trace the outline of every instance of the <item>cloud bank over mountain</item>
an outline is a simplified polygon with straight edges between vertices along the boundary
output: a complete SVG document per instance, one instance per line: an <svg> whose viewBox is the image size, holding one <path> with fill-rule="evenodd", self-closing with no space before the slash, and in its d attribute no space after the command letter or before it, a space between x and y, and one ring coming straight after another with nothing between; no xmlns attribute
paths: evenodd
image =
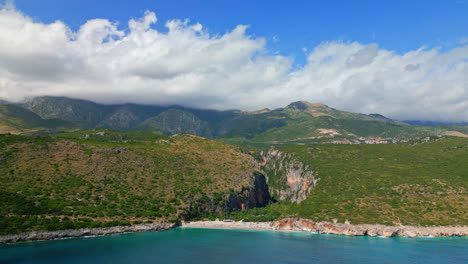
<svg viewBox="0 0 468 264"><path fill-rule="evenodd" d="M104 19L88 20L76 33L60 20L47 25L34 20L11 6L5 6L0 11L0 98L15 101L21 101L28 97L43 95L67 96L105 103L179 104L193 107L223 109L244 109L248 110L279 107L298 100L322 102L339 109L365 113L377 112L398 119L414 119L460 121L468 121L468 45L464 44L443 52L436 48L428 49L424 47L401 54L380 48L375 43L366 45L355 42L325 42L310 49L306 64L298 68L294 66L291 58L275 54L266 48L266 39L247 34L247 26L240 25L225 33L216 35L210 34L198 23L191 23L186 20L172 20L166 22L167 31L158 31L151 26L159 22L154 12L146 11L143 17L129 20L126 26Z"/></svg>

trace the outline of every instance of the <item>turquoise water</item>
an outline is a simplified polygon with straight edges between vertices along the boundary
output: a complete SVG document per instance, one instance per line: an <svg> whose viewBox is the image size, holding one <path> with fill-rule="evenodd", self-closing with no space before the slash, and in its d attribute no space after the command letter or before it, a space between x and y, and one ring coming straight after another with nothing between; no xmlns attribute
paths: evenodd
<svg viewBox="0 0 468 264"><path fill-rule="evenodd" d="M400 238L386 238L352 237L298 233L203 229L185 228L178 228L170 231L160 232L150 232L102 237L72 239L35 242L26 242L13 245L0 246L0 263L110 263L114 264L123 263L422 263L426 264L433 263L468 263L468 238L422 238L418 239Z"/></svg>

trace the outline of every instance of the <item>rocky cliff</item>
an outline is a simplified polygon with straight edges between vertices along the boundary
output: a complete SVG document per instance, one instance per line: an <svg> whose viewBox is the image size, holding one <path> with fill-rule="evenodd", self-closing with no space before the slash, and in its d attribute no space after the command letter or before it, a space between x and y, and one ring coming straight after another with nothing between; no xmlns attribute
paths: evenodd
<svg viewBox="0 0 468 264"><path fill-rule="evenodd" d="M0 236L0 244L21 242L22 241L50 240L76 237L91 236L100 236L124 233L133 232L156 231L168 230L178 225L171 223L153 223L149 224L141 224L130 226L118 226L106 228L87 228L72 230L46 231L34 231L20 234Z"/></svg>
<svg viewBox="0 0 468 264"><path fill-rule="evenodd" d="M244 188L240 193L232 194L228 197L228 201L227 202L229 211L238 210L251 209L257 207L262 207L267 206L271 199L268 186L266 181L266 177L260 173L255 172L253 177L248 188Z"/></svg>
<svg viewBox="0 0 468 264"><path fill-rule="evenodd" d="M320 178L316 177L315 173L309 166L304 164L295 158L293 154L286 153L282 152L275 148L272 148L267 151L262 151L260 154L264 161L260 166L268 177L268 185L273 196L279 200L287 200L292 202L299 203L306 199L312 188L316 186Z"/></svg>
<svg viewBox="0 0 468 264"><path fill-rule="evenodd" d="M237 210L251 209L257 207L263 207L269 204L271 197L265 176L259 172L254 172L249 179L249 184L238 191L231 190L231 193L227 194L219 194L212 198L202 197L198 199L194 199L190 204L183 218L186 219L196 218L205 213L211 214L212 213L216 213L220 215Z"/></svg>
<svg viewBox="0 0 468 264"><path fill-rule="evenodd" d="M314 222L308 219L296 218L286 218L271 223L271 227L275 230L281 230L296 231L311 232L323 234L330 234L354 236L364 236L399 237L428 237L451 236L468 236L468 227L464 226L454 227L449 226L433 227L401 226L369 225L352 225L349 223L342 224L338 223L322 222Z"/></svg>

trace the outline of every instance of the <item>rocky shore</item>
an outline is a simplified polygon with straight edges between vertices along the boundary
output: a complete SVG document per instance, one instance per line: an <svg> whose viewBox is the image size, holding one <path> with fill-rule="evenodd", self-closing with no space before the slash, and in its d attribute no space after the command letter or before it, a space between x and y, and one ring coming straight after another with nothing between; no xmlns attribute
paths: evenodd
<svg viewBox="0 0 468 264"><path fill-rule="evenodd" d="M368 225L370 224L358 225L344 224L325 222L314 222L308 219L294 218L288 218L273 222L270 224L274 230L283 230L298 231L311 232L323 234L332 234L354 236L365 236L398 237L408 237L412 238L419 237L439 237L444 236L448 237L453 236L468 236L468 226L462 226L455 227L447 226L430 227L402 226Z"/></svg>
<svg viewBox="0 0 468 264"><path fill-rule="evenodd" d="M430 227L400 226L368 225L370 224L360 225L343 224L326 222L315 222L307 219L295 218L287 218L272 222L262 222L258 223L250 222L224 222L220 221L190 222L181 224L184 227L212 228L224 228L237 229L256 230L279 231L293 231L308 232L322 234L331 234L353 236L408 237L412 238L419 237L439 237L444 236L448 237L455 236L468 236L468 226L450 227L451 226Z"/></svg>
<svg viewBox="0 0 468 264"><path fill-rule="evenodd" d="M167 230L171 229L176 226L176 224L168 223L152 223L150 224L141 224L130 226L119 226L107 228L86 228L74 230L45 231L34 231L20 234L0 236L0 244L13 243L24 241L51 240L56 239L91 236L102 236L123 233L137 232L150 231L156 231Z"/></svg>
<svg viewBox="0 0 468 264"><path fill-rule="evenodd" d="M315 222L308 219L296 218L286 218L277 221L269 222L251 222L233 221L229 222L219 221L206 221L184 222L180 225L183 227L204 228L227 229L259 230L268 231L286 231L307 232L321 234L331 234L351 236L392 237L408 237L412 238L421 237L455 237L468 236L468 226L459 226L455 227L449 226L429 227L372 225L368 224L356 225L325 222ZM107 228L88 228L73 230L47 231L34 231L20 234L0 236L0 244L13 243L24 241L51 240L56 239L91 236L101 236L124 233L168 230L178 226L180 224L164 223L152 223L150 224L140 224L132 226L119 226Z"/></svg>

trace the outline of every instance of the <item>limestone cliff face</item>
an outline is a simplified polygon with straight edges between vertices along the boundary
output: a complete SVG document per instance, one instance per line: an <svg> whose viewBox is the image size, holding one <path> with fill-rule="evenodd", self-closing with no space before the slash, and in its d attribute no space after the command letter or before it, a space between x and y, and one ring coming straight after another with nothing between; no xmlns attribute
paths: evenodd
<svg viewBox="0 0 468 264"><path fill-rule="evenodd" d="M299 161L291 154L285 153L273 148L265 152L259 153L263 157L264 161L260 166L268 177L267 181L272 195L279 200L288 200L292 202L299 203L306 199L311 190L315 187L320 179L316 177L314 171L307 165L305 165Z"/></svg>
<svg viewBox="0 0 468 264"><path fill-rule="evenodd" d="M69 238L75 237L92 236L102 236L109 235L132 232L155 231L169 230L177 226L177 224L169 223L151 223L149 224L139 224L131 226L118 226L106 228L86 228L70 230L46 231L33 231L19 234L9 235L0 236L0 244L13 243L24 241L49 240Z"/></svg>
<svg viewBox="0 0 468 264"><path fill-rule="evenodd" d="M238 210L249 209L257 207L262 207L267 205L271 199L268 186L266 181L266 177L260 173L255 172L251 182L249 188L244 188L240 193L232 194L228 197L228 208L230 211L234 210Z"/></svg>
<svg viewBox="0 0 468 264"><path fill-rule="evenodd" d="M270 223L273 230L284 230L310 232L325 234L331 234L353 236L365 236L398 237L429 237L452 236L468 236L468 226L441 226L429 227L407 226L395 226L373 225L366 224L360 225L351 225L349 222L344 224L325 222L315 222L309 219L297 218L287 218L276 221Z"/></svg>
<svg viewBox="0 0 468 264"><path fill-rule="evenodd" d="M268 185L267 184L266 178L261 172L255 172L249 176L249 184L243 187L238 191L234 191L221 197L217 197L194 200L187 209L186 215L182 216L186 219L196 217L204 213L215 213L221 216L225 213L237 210L251 209L257 207L264 207L270 202L271 198Z"/></svg>

